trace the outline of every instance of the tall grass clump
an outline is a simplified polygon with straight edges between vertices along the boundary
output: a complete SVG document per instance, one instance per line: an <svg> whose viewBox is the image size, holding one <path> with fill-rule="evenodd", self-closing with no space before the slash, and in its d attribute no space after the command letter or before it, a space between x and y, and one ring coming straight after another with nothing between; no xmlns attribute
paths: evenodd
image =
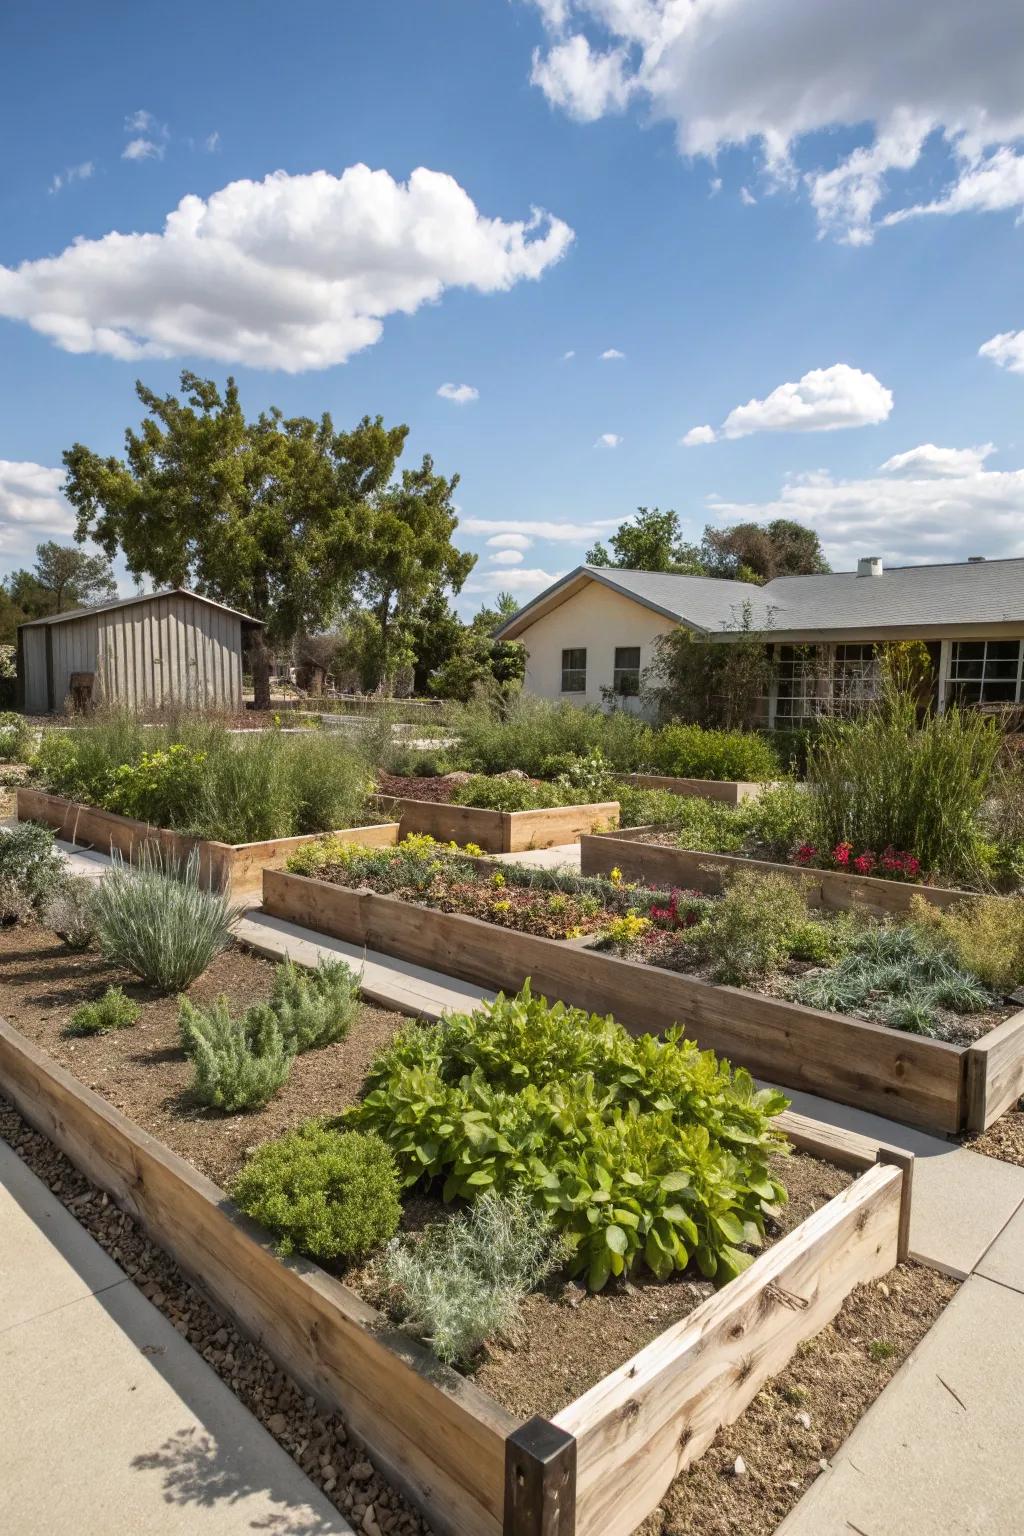
<svg viewBox="0 0 1024 1536"><path fill-rule="evenodd" d="M911 662L900 654L883 659L881 696L853 721L824 721L809 752L807 778L813 794L815 841L819 847L832 848L846 840L857 850L904 849L918 858L924 873L957 879L970 878L977 870L980 816L1001 747L996 725L977 713L952 707L940 716L929 705L922 709Z"/></svg>
<svg viewBox="0 0 1024 1536"><path fill-rule="evenodd" d="M98 882L92 902L99 944L106 958L134 972L148 984L163 992L182 990L194 981L226 946L242 908L231 905L226 895L206 887L200 879L198 851L192 854L184 865L178 865L147 843L140 848L134 865L113 851L111 872Z"/></svg>

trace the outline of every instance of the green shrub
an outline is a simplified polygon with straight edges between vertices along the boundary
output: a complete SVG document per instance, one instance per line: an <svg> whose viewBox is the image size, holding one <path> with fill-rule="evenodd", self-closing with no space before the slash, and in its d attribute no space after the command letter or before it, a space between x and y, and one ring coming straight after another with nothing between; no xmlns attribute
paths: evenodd
<svg viewBox="0 0 1024 1536"><path fill-rule="evenodd" d="M650 726L628 711L607 711L559 702L555 703L527 695L517 695L500 716L485 704L474 704L452 712L451 729L459 744L450 751L454 763L475 773L494 774L517 768L534 777L543 777L546 763L563 755L584 756L594 747L600 748L613 768L621 772L638 771L650 765L652 733Z"/></svg>
<svg viewBox="0 0 1024 1536"><path fill-rule="evenodd" d="M137 763L124 763L114 769L107 804L120 814L161 827L173 828L188 825L193 819L204 783L206 754L176 743L164 749L144 753Z"/></svg>
<svg viewBox="0 0 1024 1536"><path fill-rule="evenodd" d="M41 919L45 926L59 937L68 948L75 951L83 951L91 945L96 936L96 920L94 902L94 882L84 877L66 877L63 884L50 894L42 906Z"/></svg>
<svg viewBox="0 0 1024 1536"><path fill-rule="evenodd" d="M984 896L969 899L946 910L937 909L918 895L912 899L912 915L915 921L935 932L951 949L957 963L987 986L1003 994L1011 992L1024 981L1024 898Z"/></svg>
<svg viewBox="0 0 1024 1536"><path fill-rule="evenodd" d="M675 831L678 835L679 846L692 850L732 852L742 850L747 833L746 822L739 811L725 804L697 796L683 796L664 790L636 789L626 785L620 785L615 796L619 799L621 824L628 827L654 825Z"/></svg>
<svg viewBox="0 0 1024 1536"><path fill-rule="evenodd" d="M276 969L272 996L269 1004L277 1019L282 1037L288 1048L299 1053L324 1046L346 1037L358 1011L360 983L358 978L343 960L334 961L321 959L314 970L297 968L289 958Z"/></svg>
<svg viewBox="0 0 1024 1536"><path fill-rule="evenodd" d="M515 812L553 807L564 803L564 794L554 785L535 786L526 780L515 778L492 778L484 776L475 776L456 787L452 803L504 812Z"/></svg>
<svg viewBox="0 0 1024 1536"><path fill-rule="evenodd" d="M743 803L738 809L738 818L745 828L749 851L761 857L780 862L786 862L796 848L810 839L814 830L814 806L811 797L803 787L794 781L785 780L763 789L757 798Z"/></svg>
<svg viewBox="0 0 1024 1536"><path fill-rule="evenodd" d="M751 731L706 729L694 724L668 725L654 735L652 756L656 772L667 776L721 780L763 781L780 777L781 764L772 746L763 736Z"/></svg>
<svg viewBox="0 0 1024 1536"><path fill-rule="evenodd" d="M97 1001L80 1005L72 1015L68 1028L68 1034L84 1036L102 1034L134 1025L140 1012L139 1004L128 997L120 987L110 986L101 998Z"/></svg>
<svg viewBox="0 0 1024 1536"><path fill-rule="evenodd" d="M183 867L163 858L159 850L146 843L139 850L134 866L113 852L111 872L96 884L94 903L97 933L102 951L108 959L127 968L163 992L183 990L202 973L229 942L232 929L243 909L231 905L226 895L205 887L200 879L198 852L194 852Z"/></svg>
<svg viewBox="0 0 1024 1536"><path fill-rule="evenodd" d="M32 755L33 739L33 731L23 716L15 712L2 711L0 715L0 762L27 762Z"/></svg>
<svg viewBox="0 0 1024 1536"><path fill-rule="evenodd" d="M742 1247L759 1243L765 1214L785 1192L769 1174L768 1159L785 1145L770 1123L787 1101L775 1091L757 1092L748 1073L732 1069L673 1030L663 1039L630 1036L617 1022L532 996L528 984L517 997L500 997L471 1015L450 1017L434 1028L409 1027L377 1059L368 1076L363 1103L346 1113L345 1123L380 1134L392 1147L405 1185L442 1179L444 1198L478 1199L488 1189L504 1194L519 1188L548 1213L571 1249L570 1268L595 1289L643 1261L660 1279L696 1260L704 1275L727 1281L750 1261Z"/></svg>
<svg viewBox="0 0 1024 1536"><path fill-rule="evenodd" d="M920 719L919 695L903 652L883 660L882 696L854 721L830 720L822 724L809 754L807 775L815 812L814 844L830 850L845 839L856 848L880 852L887 847L905 851L919 858L923 872L957 880L974 875L980 816L1001 745L996 724L975 712L949 708L942 716L928 710Z"/></svg>
<svg viewBox="0 0 1024 1536"><path fill-rule="evenodd" d="M502 1196L491 1191L484 1194L468 1212L429 1227L418 1239L394 1242L387 1248L381 1268L392 1291L392 1308L418 1336L426 1339L443 1363L469 1365L487 1340L499 1335L514 1339L520 1303L555 1269L562 1255L549 1215L531 1202L521 1190Z"/></svg>
<svg viewBox="0 0 1024 1536"><path fill-rule="evenodd" d="M313 1121L257 1149L235 1181L230 1193L240 1208L274 1234L282 1253L300 1252L322 1261L357 1259L389 1240L397 1230L401 1211L394 1157L380 1138L351 1131L341 1131Z"/></svg>
<svg viewBox="0 0 1024 1536"><path fill-rule="evenodd" d="M193 1064L192 1096L198 1103L232 1113L264 1106L284 1084L290 1072L295 1049L285 1041L276 1014L266 1005L251 1007L242 1018L232 1018L227 998L221 995L209 1009L198 1008L184 997L180 1000L178 1021L183 1048Z"/></svg>
<svg viewBox="0 0 1024 1536"><path fill-rule="evenodd" d="M0 827L0 885L17 890L29 908L38 909L62 887L67 877L65 865L54 843L54 834L48 829L31 822L20 822L10 827Z"/></svg>
<svg viewBox="0 0 1024 1536"><path fill-rule="evenodd" d="M781 874L763 875L741 870L731 880L710 921L703 927L699 945L704 958L711 964L713 979L724 983L741 984L768 975L782 966L800 941L807 942L806 929L810 921L805 893L792 880Z"/></svg>

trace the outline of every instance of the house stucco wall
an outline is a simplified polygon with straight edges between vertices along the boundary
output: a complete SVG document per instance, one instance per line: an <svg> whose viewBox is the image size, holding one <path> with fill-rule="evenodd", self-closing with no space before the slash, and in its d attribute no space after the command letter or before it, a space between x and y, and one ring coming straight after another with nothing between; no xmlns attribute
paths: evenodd
<svg viewBox="0 0 1024 1536"><path fill-rule="evenodd" d="M520 637L527 651L525 691L538 697L590 705L602 705L601 687L612 687L616 647L640 647L641 672L652 662L655 638L678 627L674 621L596 582L592 582L533 624ZM586 693L562 693L561 686L562 650L582 648L587 652Z"/></svg>

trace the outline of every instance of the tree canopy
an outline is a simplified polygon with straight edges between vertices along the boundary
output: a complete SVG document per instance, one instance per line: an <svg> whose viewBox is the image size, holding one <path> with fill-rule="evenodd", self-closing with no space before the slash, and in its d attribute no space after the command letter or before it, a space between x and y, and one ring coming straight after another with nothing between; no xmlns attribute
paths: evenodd
<svg viewBox="0 0 1024 1536"><path fill-rule="evenodd" d="M622 524L610 539L611 553L599 542L587 552L586 563L597 566L683 574L703 574L699 549L683 539L679 516L675 511L640 506L635 520Z"/></svg>
<svg viewBox="0 0 1024 1536"><path fill-rule="evenodd" d="M13 572L0 584L0 643L13 643L19 623L82 606L87 606L116 596L117 587L109 561L103 555L92 555L75 547L48 541L37 546L34 570L20 569Z"/></svg>
<svg viewBox="0 0 1024 1536"><path fill-rule="evenodd" d="M587 553L586 562L592 565L679 574L703 575L762 584L778 576L824 573L830 571L815 531L788 519L777 519L765 525L749 522L723 528L706 525L699 546L684 540L678 514L673 510L638 507L636 519L622 524L610 540L611 551L599 542Z"/></svg>
<svg viewBox="0 0 1024 1536"><path fill-rule="evenodd" d="M125 431L125 458L102 457L78 442L65 453L65 494L78 511L77 538L92 538L109 557L121 550L131 573L163 585L184 585L264 620L270 644L290 643L297 635L323 633L359 592L372 607L381 630L380 675L389 676L398 625L438 585L460 586L475 560L450 544L458 520L450 499L458 480L436 475L430 457L394 478L409 430L406 426L385 427L382 417L364 417L352 431L337 431L330 416L286 418L276 406L247 421L233 378L222 389L186 370L181 376L179 395L160 396L138 381L135 391L146 413L139 429ZM269 704L268 665L261 651L254 659L258 706Z"/></svg>

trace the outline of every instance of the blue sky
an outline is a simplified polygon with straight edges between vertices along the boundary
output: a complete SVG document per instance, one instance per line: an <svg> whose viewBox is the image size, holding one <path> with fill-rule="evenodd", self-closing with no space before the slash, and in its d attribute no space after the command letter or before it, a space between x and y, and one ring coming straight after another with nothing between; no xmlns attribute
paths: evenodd
<svg viewBox="0 0 1024 1536"><path fill-rule="evenodd" d="M59 492L60 451L76 440L113 453L138 415L134 379L170 391L184 366L219 380L233 372L251 414L270 404L351 424L366 412L411 425L407 454L459 474L460 542L481 556L461 605L467 611L504 586L526 599L641 503L676 507L694 538L707 522L791 514L816 526L839 569L866 552L904 561L1024 554L1024 228L1024 21L1011 0L985 0L965 19L951 0L828 7L811 0L421 0L180 3L173 12L109 1L4 9L0 122L7 146L0 199L0 572L30 562L35 543L70 526ZM477 392L466 401L438 396L445 383ZM188 197L172 239L164 221ZM715 441L681 443L695 426ZM404 188L419 166L435 175ZM363 163L384 178L344 172Z"/></svg>

